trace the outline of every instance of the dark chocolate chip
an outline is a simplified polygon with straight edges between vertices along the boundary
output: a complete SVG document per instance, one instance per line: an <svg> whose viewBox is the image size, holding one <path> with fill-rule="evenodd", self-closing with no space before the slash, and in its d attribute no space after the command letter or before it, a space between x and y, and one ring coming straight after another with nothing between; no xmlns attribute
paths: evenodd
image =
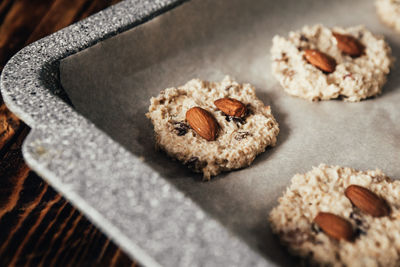
<svg viewBox="0 0 400 267"><path fill-rule="evenodd" d="M186 163L186 165L190 168L195 168L197 161L198 163L199 158L197 157L191 157Z"/></svg>
<svg viewBox="0 0 400 267"><path fill-rule="evenodd" d="M349 218L350 216L350 219L354 221L354 222L357 226L355 230L355 238L359 237L361 235L366 235L367 231L369 227L365 223L362 218L363 218L361 214L356 210L352 212L351 211Z"/></svg>
<svg viewBox="0 0 400 267"><path fill-rule="evenodd" d="M362 230L362 229L357 227L355 231L355 238L359 237L361 235L366 235L367 234L366 231Z"/></svg>
<svg viewBox="0 0 400 267"><path fill-rule="evenodd" d="M317 224L313 223L311 225L311 231L317 234L321 232L321 230Z"/></svg>
<svg viewBox="0 0 400 267"><path fill-rule="evenodd" d="M181 122L174 122L174 127L175 131L178 136L183 136L187 133L189 129L189 125L185 124L187 123Z"/></svg>
<svg viewBox="0 0 400 267"><path fill-rule="evenodd" d="M231 116L229 116L225 115L225 120L229 122L233 121L238 124L245 124L246 122L244 118L239 118ZM239 126L241 125L237 125Z"/></svg>
<svg viewBox="0 0 400 267"><path fill-rule="evenodd" d="M244 124L246 123L244 122L246 122L244 118L242 118L232 117L233 121L237 123Z"/></svg>
<svg viewBox="0 0 400 267"><path fill-rule="evenodd" d="M356 214L358 213L352 212L350 214L350 219L351 219L359 226L363 224L363 220L362 222L360 215Z"/></svg>
<svg viewBox="0 0 400 267"><path fill-rule="evenodd" d="M251 105L249 104L246 105L246 109L247 113L242 117L245 117L249 115L254 114L254 112Z"/></svg>
<svg viewBox="0 0 400 267"><path fill-rule="evenodd" d="M302 34L300 37L300 40L305 42L309 42L309 40L306 36Z"/></svg>

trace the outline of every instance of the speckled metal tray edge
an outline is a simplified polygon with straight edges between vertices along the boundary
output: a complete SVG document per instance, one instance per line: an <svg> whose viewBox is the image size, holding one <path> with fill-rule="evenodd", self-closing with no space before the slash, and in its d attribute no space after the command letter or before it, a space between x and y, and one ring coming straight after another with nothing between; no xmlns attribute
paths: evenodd
<svg viewBox="0 0 400 267"><path fill-rule="evenodd" d="M69 104L59 82L59 60L142 23L186 1L183 0L127 0L45 38L23 49L10 60L3 71L0 84L2 96L8 108L29 125L32 129L23 146L23 154L29 166L38 173L78 208L133 258L147 266L257 266L274 265L255 252L216 221L203 212L199 206L164 180L161 175L142 163L140 159L128 152L79 114ZM119 203L130 203L130 207L120 207Z"/></svg>

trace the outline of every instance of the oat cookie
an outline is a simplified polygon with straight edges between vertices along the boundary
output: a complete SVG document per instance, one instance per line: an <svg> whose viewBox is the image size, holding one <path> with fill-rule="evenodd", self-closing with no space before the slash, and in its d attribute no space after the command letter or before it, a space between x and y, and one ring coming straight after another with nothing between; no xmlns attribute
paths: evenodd
<svg viewBox="0 0 400 267"><path fill-rule="evenodd" d="M378 15L383 22L392 27L399 32L400 32L400 1L398 0L377 0L375 3Z"/></svg>
<svg viewBox="0 0 400 267"><path fill-rule="evenodd" d="M320 266L399 266L400 258L400 181L390 179L379 170L362 171L336 166L321 165L304 174L297 174L292 179L292 183L279 200L279 205L272 210L269 217L272 229L288 247L293 254L298 255L306 259L309 264L316 264Z"/></svg>
<svg viewBox="0 0 400 267"><path fill-rule="evenodd" d="M364 26L345 28L335 27L331 29L320 25L302 27L301 31L290 32L288 38L277 36L273 37L273 45L271 50L272 58L272 72L288 94L313 101L318 100L327 100L342 97L347 101L355 102L381 93L382 88L386 81L386 77L393 62L390 48L381 36L377 36L368 31Z"/></svg>
<svg viewBox="0 0 400 267"><path fill-rule="evenodd" d="M163 150L170 156L179 160L195 171L204 173L204 179L209 179L223 171L227 171L249 166L258 154L265 151L266 147L275 145L279 131L278 124L272 115L270 107L263 104L256 96L254 87L249 84L239 84L227 76L220 82L211 82L194 79L180 87L164 89L157 97L151 98L151 104L146 116L153 122L157 146Z"/></svg>

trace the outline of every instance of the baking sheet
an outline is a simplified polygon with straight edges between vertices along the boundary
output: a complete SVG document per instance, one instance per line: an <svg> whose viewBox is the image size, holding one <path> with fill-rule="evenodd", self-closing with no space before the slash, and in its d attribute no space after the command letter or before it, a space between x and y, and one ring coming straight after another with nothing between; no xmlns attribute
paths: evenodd
<svg viewBox="0 0 400 267"><path fill-rule="evenodd" d="M268 214L294 174L309 171L311 167L322 163L343 165L365 170L378 167L393 178L400 178L399 152L400 144L400 112L398 105L400 98L400 72L395 66L381 96L358 103L346 103L338 100L314 103L286 95L271 74L270 50L272 37L276 34L287 35L288 31L298 29L307 24L323 23L328 26L347 26L364 24L373 32L385 35L396 57L400 57L400 36L379 22L372 1L360 0L343 0L331 1L309 0L300 1L290 0L273 1L261 0L192 0L142 25L67 58L61 62L60 71L62 84L77 111L92 121L112 138L136 155L143 157L144 162L198 203L202 208L250 245L254 249L272 261L288 266L292 263L271 233L267 220ZM151 124L145 117L150 97L158 94L164 88L181 85L195 77L207 80L221 80L226 73L233 76L240 82L248 82L256 86L258 97L272 107L272 112L281 126L277 146L260 155L251 167L219 175L210 182L201 182L201 175L191 173L186 167L155 151Z"/></svg>

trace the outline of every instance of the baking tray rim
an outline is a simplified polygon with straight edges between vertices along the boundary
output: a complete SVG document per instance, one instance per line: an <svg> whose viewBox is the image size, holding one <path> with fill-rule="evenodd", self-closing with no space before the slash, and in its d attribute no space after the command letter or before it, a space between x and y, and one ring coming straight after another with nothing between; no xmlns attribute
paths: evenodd
<svg viewBox="0 0 400 267"><path fill-rule="evenodd" d="M128 152L71 107L61 87L59 72L59 65L61 60L92 46L99 42L114 36L141 24L189 0L159 0L150 2L146 0L127 0L110 7L90 17L65 28L26 47L13 56L3 69L0 80L0 90L7 107L33 129L23 143L23 155L29 167L38 173L89 218L130 256L147 266L160 266L160 262L155 259L124 235L76 192L61 182L57 168L63 168L67 163L53 162L54 158L44 157L40 149L44 143L50 147L55 146L60 137L70 138L71 143L77 145L85 134L110 143L108 149L118 150L123 156L136 157ZM218 222L206 215L206 221L215 223L213 230L225 232L222 239L229 245L229 241L241 260L222 256L225 263L234 266L242 265L261 266L273 264L249 248L247 244L230 234L228 230ZM171 188L186 201L194 212L203 212L201 208L189 198L175 188ZM70 179L78 179L80 171L85 166L77 166L78 170L71 175ZM102 30L95 26L102 21ZM79 152L80 147L76 146L74 152ZM73 133L67 137L64 133ZM206 244L210 241L205 239Z"/></svg>

